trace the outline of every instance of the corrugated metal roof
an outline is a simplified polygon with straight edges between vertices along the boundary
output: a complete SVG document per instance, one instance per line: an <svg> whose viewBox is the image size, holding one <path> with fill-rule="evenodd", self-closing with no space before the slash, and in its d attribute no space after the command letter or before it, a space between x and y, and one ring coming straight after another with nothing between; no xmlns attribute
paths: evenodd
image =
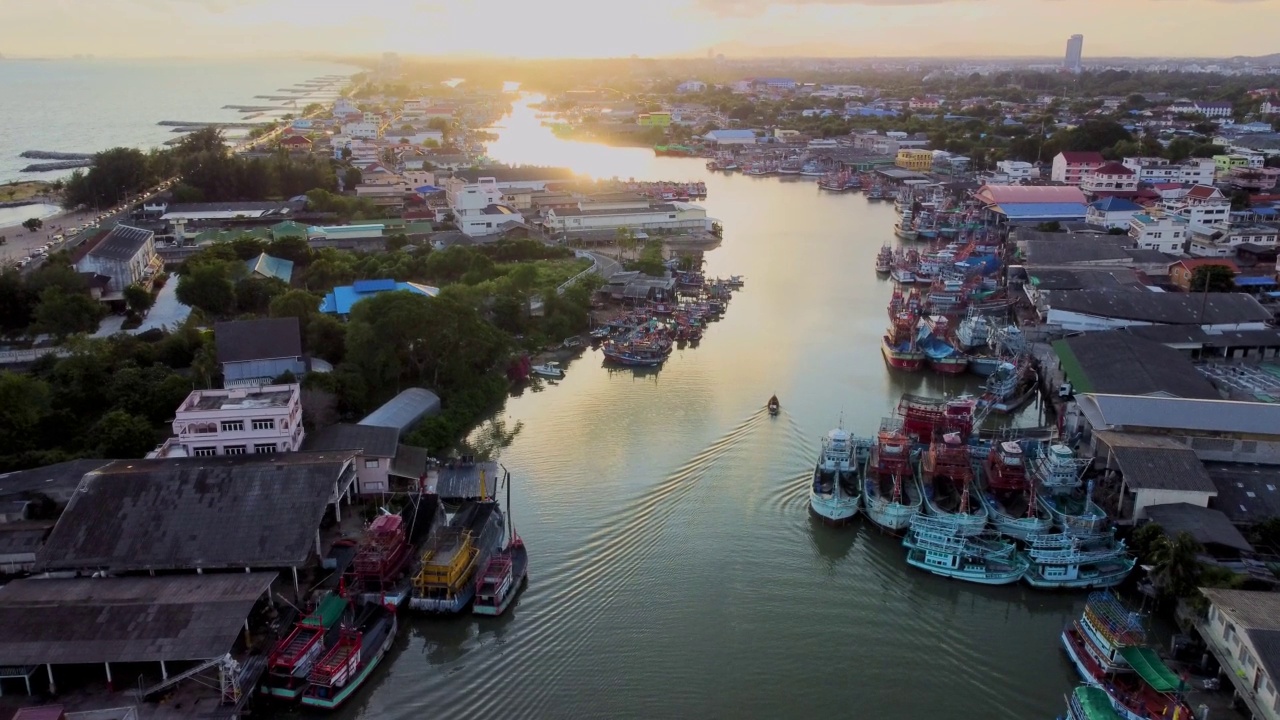
<svg viewBox="0 0 1280 720"><path fill-rule="evenodd" d="M1172 398L1103 394L1086 394L1079 397L1082 411L1095 413L1105 423L1102 428L1095 425L1095 429L1116 428L1142 428L1181 429L1211 432L1252 433L1275 436L1280 435L1280 404L1198 399Z"/></svg>
<svg viewBox="0 0 1280 720"><path fill-rule="evenodd" d="M408 388L359 421L359 425L388 427L395 428L402 434L424 417L438 413L440 409L440 399L436 394L424 388Z"/></svg>
<svg viewBox="0 0 1280 720"><path fill-rule="evenodd" d="M1253 552L1254 548L1231 522L1221 511L1188 503L1172 503L1145 507L1146 516L1164 529L1167 536L1171 538L1182 532L1187 532L1201 544L1214 544L1245 552Z"/></svg>

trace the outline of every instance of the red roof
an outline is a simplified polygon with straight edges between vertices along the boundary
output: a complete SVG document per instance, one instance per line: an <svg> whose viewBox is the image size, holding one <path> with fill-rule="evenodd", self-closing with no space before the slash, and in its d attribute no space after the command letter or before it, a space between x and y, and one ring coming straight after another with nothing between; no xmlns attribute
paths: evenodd
<svg viewBox="0 0 1280 720"><path fill-rule="evenodd" d="M1074 203L1085 204L1085 199L1081 190L1074 186L1024 186L1002 185L983 185L975 195L978 200L986 204L1049 203Z"/></svg>
<svg viewBox="0 0 1280 720"><path fill-rule="evenodd" d="M1059 154L1062 155L1065 161L1070 164L1091 164L1102 165L1106 162L1100 152L1084 151L1063 151Z"/></svg>
<svg viewBox="0 0 1280 720"><path fill-rule="evenodd" d="M311 146L311 141L300 135L292 135L281 140L281 144L300 147L303 146Z"/></svg>
<svg viewBox="0 0 1280 720"><path fill-rule="evenodd" d="M1104 164L1094 170L1095 174L1114 175L1134 175L1133 171L1119 163L1113 161Z"/></svg>
<svg viewBox="0 0 1280 720"><path fill-rule="evenodd" d="M1239 274L1240 270L1234 261L1224 258L1194 258L1176 261L1170 265L1172 266L1180 265L1187 270L1192 271L1196 268L1203 266L1221 265L1229 267L1233 273Z"/></svg>
<svg viewBox="0 0 1280 720"><path fill-rule="evenodd" d="M1206 185L1195 185L1188 193L1187 197L1197 199L1209 199L1215 196L1218 191L1215 187Z"/></svg>

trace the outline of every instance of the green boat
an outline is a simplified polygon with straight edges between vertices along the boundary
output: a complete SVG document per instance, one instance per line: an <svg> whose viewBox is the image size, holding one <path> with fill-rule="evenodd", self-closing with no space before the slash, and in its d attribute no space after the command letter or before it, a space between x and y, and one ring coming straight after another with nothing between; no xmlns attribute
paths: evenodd
<svg viewBox="0 0 1280 720"><path fill-rule="evenodd" d="M286 702L296 701L308 687L306 679L316 661L324 652L326 647L334 638L336 626L348 607L347 599L331 594L324 597L315 610L296 623L292 631L273 648L269 656L266 674L260 688L261 694Z"/></svg>
<svg viewBox="0 0 1280 720"><path fill-rule="evenodd" d="M1068 706L1066 720L1122 720L1113 708L1110 699L1104 691L1098 687L1085 685L1076 688L1068 698Z"/></svg>
<svg viewBox="0 0 1280 720"><path fill-rule="evenodd" d="M300 699L303 706L327 710L334 710L356 693L376 669L394 641L398 626L394 609L375 604L366 606L355 628L344 628L334 646L314 664L307 677L307 686Z"/></svg>

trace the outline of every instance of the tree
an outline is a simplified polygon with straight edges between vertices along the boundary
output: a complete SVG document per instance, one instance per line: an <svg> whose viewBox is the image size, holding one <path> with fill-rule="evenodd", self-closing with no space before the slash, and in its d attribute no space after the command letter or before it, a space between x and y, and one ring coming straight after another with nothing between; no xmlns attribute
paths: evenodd
<svg viewBox="0 0 1280 720"><path fill-rule="evenodd" d="M1234 273L1229 266L1221 264L1205 264L1194 268L1188 290L1192 292L1235 292Z"/></svg>
<svg viewBox="0 0 1280 720"><path fill-rule="evenodd" d="M628 252L633 252L637 246L637 241L632 231L629 227L618 227L615 232L615 241L621 252L621 256L625 257Z"/></svg>
<svg viewBox="0 0 1280 720"><path fill-rule="evenodd" d="M386 241L386 249L393 252L401 250L408 245L409 239L406 234L401 232L402 233L395 233L389 236Z"/></svg>
<svg viewBox="0 0 1280 720"><path fill-rule="evenodd" d="M1198 556L1203 549L1193 536L1184 531L1171 541L1166 535L1156 548L1153 557L1155 564L1152 573L1152 580L1162 593L1176 597L1187 597L1195 592L1200 574Z"/></svg>
<svg viewBox="0 0 1280 720"><path fill-rule="evenodd" d="M92 436L98 441L97 450L100 457L109 458L139 458L155 447L156 436L151 426L145 419L131 414L123 410L114 410L104 415L93 427Z"/></svg>
<svg viewBox="0 0 1280 720"><path fill-rule="evenodd" d="M308 337L309 324L319 313L320 298L312 293L299 289L291 289L275 297L270 301L269 314L271 318L293 317L298 318L302 338Z"/></svg>
<svg viewBox="0 0 1280 720"><path fill-rule="evenodd" d="M0 455L8 455L34 448L36 440L35 432L41 419L48 413L50 405L50 393L48 385L42 380L26 374L21 374L0 370Z"/></svg>
<svg viewBox="0 0 1280 720"><path fill-rule="evenodd" d="M304 337L309 352L335 365L341 363L345 355L345 350L347 326L332 315L316 314L307 325L307 333Z"/></svg>
<svg viewBox="0 0 1280 720"><path fill-rule="evenodd" d="M18 271L11 269L0 270L0 334L13 334L25 330L31 322L37 296L29 288Z"/></svg>
<svg viewBox="0 0 1280 720"><path fill-rule="evenodd" d="M251 235L241 235L230 242L231 248L237 258L243 261L254 259L264 252L265 248L265 243L261 240Z"/></svg>
<svg viewBox="0 0 1280 720"><path fill-rule="evenodd" d="M150 292L143 286L136 284L132 284L123 289L123 294L126 305L131 313L137 316L142 316L154 305L154 298Z"/></svg>
<svg viewBox="0 0 1280 720"><path fill-rule="evenodd" d="M265 251L269 255L294 262L298 266L305 266L310 264L312 257L312 251L305 237L289 235L275 239L266 245Z"/></svg>
<svg viewBox="0 0 1280 720"><path fill-rule="evenodd" d="M363 179L361 170L355 167L351 167L346 170L343 176L343 187L349 191L353 191L359 185L363 183Z"/></svg>
<svg viewBox="0 0 1280 720"><path fill-rule="evenodd" d="M288 285L276 278L247 277L236 283L235 288L236 307L238 312L258 315L267 313L271 303L275 298L288 290Z"/></svg>
<svg viewBox="0 0 1280 720"><path fill-rule="evenodd" d="M61 339L75 333L90 333L96 330L99 323L106 313L105 307L85 294L68 291L58 287L51 287L41 292L34 314L34 326L38 331L52 334Z"/></svg>
<svg viewBox="0 0 1280 720"><path fill-rule="evenodd" d="M41 229L44 224L42 220L38 218L29 218L22 223L22 226L30 232L35 232Z"/></svg>
<svg viewBox="0 0 1280 720"><path fill-rule="evenodd" d="M230 269L226 263L202 263L193 267L180 278L176 291L176 297L181 303L201 310L214 317L220 317L231 313L235 306L236 300L235 288L230 278Z"/></svg>

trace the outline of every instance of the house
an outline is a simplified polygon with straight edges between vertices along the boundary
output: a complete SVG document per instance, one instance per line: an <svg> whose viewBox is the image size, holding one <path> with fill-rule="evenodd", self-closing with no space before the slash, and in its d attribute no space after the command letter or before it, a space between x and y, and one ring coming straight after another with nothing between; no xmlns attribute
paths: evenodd
<svg viewBox="0 0 1280 720"><path fill-rule="evenodd" d="M288 284L291 280L294 262L261 253L259 256L246 262L249 274L252 277L263 279L275 279Z"/></svg>
<svg viewBox="0 0 1280 720"><path fill-rule="evenodd" d="M1231 203L1217 187L1201 184L1191 187L1181 198L1174 200L1166 200L1163 204L1164 210L1184 218L1193 225L1205 225L1226 221L1229 216Z"/></svg>
<svg viewBox="0 0 1280 720"><path fill-rule="evenodd" d="M520 217L518 211L504 203L502 190L495 176L480 177L473 183L456 176L445 181L446 202L453 214L455 224L461 232L471 237L485 236L498 234L503 223Z"/></svg>
<svg viewBox="0 0 1280 720"><path fill-rule="evenodd" d="M895 165L905 169L919 172L923 172L931 170L933 165L933 152L928 150L914 149L899 149L895 159Z"/></svg>
<svg viewBox="0 0 1280 720"><path fill-rule="evenodd" d="M1137 194L1138 182L1134 172L1120 163L1114 162L1108 162L1086 173L1080 182L1081 189L1087 194L1095 198L1104 197L1132 197Z"/></svg>
<svg viewBox="0 0 1280 720"><path fill-rule="evenodd" d="M217 322L214 327L217 358L222 367L225 387L266 384L287 372L299 378L307 372L307 365L303 357L299 320L295 317L282 317L235 321Z"/></svg>
<svg viewBox="0 0 1280 720"><path fill-rule="evenodd" d="M1244 244L1267 247L1276 247L1278 232L1274 226L1239 224L1224 222L1219 222L1211 224L1191 226L1187 253L1196 257L1215 258L1234 257L1238 247Z"/></svg>
<svg viewBox="0 0 1280 720"><path fill-rule="evenodd" d="M1100 288L1074 291L1048 291L1047 310L1042 312L1044 322L1062 327L1066 331L1092 331L1140 325L1192 325L1207 330L1264 330L1273 315L1256 300L1244 293L1210 293L1203 297L1184 293L1170 293L1126 289Z"/></svg>
<svg viewBox="0 0 1280 720"><path fill-rule="evenodd" d="M1104 165L1105 161L1100 152L1070 151L1062 151L1053 158L1050 178L1054 182L1072 185L1080 185L1087 174Z"/></svg>
<svg viewBox="0 0 1280 720"><path fill-rule="evenodd" d="M117 225L75 263L76 270L83 273L92 273L108 277L108 282L101 295L102 300L123 300L123 290L130 285L136 284L149 287L154 274L162 268L162 262L156 253L153 231L125 225Z"/></svg>
<svg viewBox="0 0 1280 720"><path fill-rule="evenodd" d="M1280 716L1280 635L1280 594L1270 591L1200 588L1200 592L1210 604L1205 618L1196 621L1196 629L1219 666L1219 676L1224 676L1234 685L1234 699L1246 707L1253 718L1260 720L1277 720Z"/></svg>
<svg viewBox="0 0 1280 720"><path fill-rule="evenodd" d="M576 207L555 207L547 209L543 224L548 231L568 234L598 232L613 232L620 228L706 230L710 222L702 205L682 202L652 203L642 198L639 202L630 204L616 203L595 203L580 201Z"/></svg>
<svg viewBox="0 0 1280 720"><path fill-rule="evenodd" d="M1188 221L1181 217L1172 215L1137 213L1131 217L1128 226L1128 235L1136 244L1138 248L1157 250L1163 253L1177 254L1183 252L1189 235Z"/></svg>
<svg viewBox="0 0 1280 720"><path fill-rule="evenodd" d="M359 121L343 123L341 131L342 135L352 138L371 140L377 140L383 138L388 122L381 116L372 112L364 112Z"/></svg>
<svg viewBox="0 0 1280 720"><path fill-rule="evenodd" d="M424 418L439 414L441 406L439 397L434 393L424 388L415 387L404 390L359 421L359 425L367 425L394 428L401 437Z"/></svg>
<svg viewBox="0 0 1280 720"><path fill-rule="evenodd" d="M636 121L637 125L649 127L669 127L672 123L672 113L668 111L654 111L656 112L643 113L639 114Z"/></svg>
<svg viewBox="0 0 1280 720"><path fill-rule="evenodd" d="M301 135L290 135L280 140L280 146L285 149L291 152L310 152L312 148L312 142L307 138Z"/></svg>
<svg viewBox="0 0 1280 720"><path fill-rule="evenodd" d="M1178 260L1169 266L1170 282L1180 289L1186 292L1198 291L1191 287L1192 279L1197 268L1208 266L1220 266L1225 267L1231 271L1233 275L1237 275L1241 272L1234 262L1228 259L1202 258Z"/></svg>
<svg viewBox="0 0 1280 720"><path fill-rule="evenodd" d="M324 297L319 308L320 312L345 318L350 315L352 307L361 300L383 292L402 291L416 293L430 297L434 297L440 293L438 288L415 283L399 282L392 279L358 280L353 285L336 287Z"/></svg>
<svg viewBox="0 0 1280 720"><path fill-rule="evenodd" d="M749 145L756 144L756 136L753 130L717 129L709 132L704 135L704 140L711 144L719 146L740 145Z"/></svg>
<svg viewBox="0 0 1280 720"><path fill-rule="evenodd" d="M1209 118L1228 118L1232 116L1233 110L1233 105L1229 102L1205 102L1197 101L1194 105L1194 112Z"/></svg>
<svg viewBox="0 0 1280 720"><path fill-rule="evenodd" d="M705 91L707 87L707 83L697 80L688 80L679 84L676 88L676 92L681 94L690 93L696 93Z"/></svg>
<svg viewBox="0 0 1280 720"><path fill-rule="evenodd" d="M356 494L371 494L384 493L390 490L389 474L398 450L399 433L396 428L339 423L317 431L309 435L303 449L310 452L339 451L352 451L356 452L355 465L357 479Z"/></svg>
<svg viewBox="0 0 1280 720"><path fill-rule="evenodd" d="M1128 229L1134 216L1142 212L1143 208L1130 200L1119 197L1109 196L1091 203L1086 210L1085 221L1091 225L1108 229Z"/></svg>
<svg viewBox="0 0 1280 720"><path fill-rule="evenodd" d="M1007 160L1001 160L996 163L996 172L1005 175L1010 183L1017 183L1029 180L1033 177L1033 173L1035 166L1030 162Z"/></svg>
<svg viewBox="0 0 1280 720"><path fill-rule="evenodd" d="M1165 436L1095 430L1091 439L1095 446L1095 456L1111 480L1119 480L1119 492L1116 497L1117 507L1110 508L1122 521L1135 522L1147 518L1147 507L1177 503L1184 503L1205 508L1218 491L1194 450Z"/></svg>
<svg viewBox="0 0 1280 720"><path fill-rule="evenodd" d="M290 384L202 390L193 391L176 410L172 425L173 435L147 457L180 458L291 452L301 449L306 433L303 426L299 383Z"/></svg>
<svg viewBox="0 0 1280 720"><path fill-rule="evenodd" d="M367 223L363 224L328 226L308 226L306 237L312 248L331 247L361 251L374 251L384 249L386 236L385 232L386 226L380 223Z"/></svg>

